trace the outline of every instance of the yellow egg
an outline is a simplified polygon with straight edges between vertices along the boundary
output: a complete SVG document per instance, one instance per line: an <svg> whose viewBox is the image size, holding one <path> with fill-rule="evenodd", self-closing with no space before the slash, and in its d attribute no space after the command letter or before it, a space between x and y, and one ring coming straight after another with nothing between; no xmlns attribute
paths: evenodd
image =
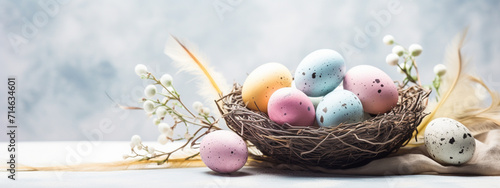
<svg viewBox="0 0 500 188"><path fill-rule="evenodd" d="M242 96L243 102L248 105L246 106L250 109L267 113L267 108L269 99L274 92L279 89L285 87L291 87L292 76L288 68L281 64L272 62L274 63L267 63L260 66L253 70L246 79L243 85L242 92Z"/></svg>

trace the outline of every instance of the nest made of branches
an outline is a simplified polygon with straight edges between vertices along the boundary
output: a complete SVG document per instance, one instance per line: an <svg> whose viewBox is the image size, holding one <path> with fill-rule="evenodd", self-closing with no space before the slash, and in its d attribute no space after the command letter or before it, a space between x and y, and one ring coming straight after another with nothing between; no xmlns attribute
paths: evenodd
<svg viewBox="0 0 500 188"><path fill-rule="evenodd" d="M240 85L234 84L232 92L220 99L222 103L219 107L229 128L251 143L264 154L260 158L281 164L291 164L303 166L317 166L336 169L349 168L363 165L373 160L385 157L408 143L420 122L427 115L424 111L430 92L418 86L413 86L399 89L399 100L397 105L388 113L376 116L364 121L356 123L344 124L331 128L313 126L309 127L295 127L288 124L280 125L270 120L266 113L254 111L247 108L242 100Z"/></svg>

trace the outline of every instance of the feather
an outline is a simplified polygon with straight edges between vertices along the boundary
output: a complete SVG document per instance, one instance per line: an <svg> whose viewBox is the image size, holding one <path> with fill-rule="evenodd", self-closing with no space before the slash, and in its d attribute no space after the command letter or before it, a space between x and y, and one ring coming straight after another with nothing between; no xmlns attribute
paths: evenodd
<svg viewBox="0 0 500 188"><path fill-rule="evenodd" d="M447 47L445 61L448 71L443 77L439 91L442 94L437 103L429 103L427 110L430 114L426 116L417 129L418 130L417 141L413 140L409 145L414 146L423 144L423 136L425 128L429 122L436 118L442 117L446 117L454 119L462 123L471 130L474 136L491 130L500 128L500 95L496 92L487 87L485 83L472 72L474 71L470 61L464 59L461 51L467 31L466 29L463 34L457 35L449 46ZM491 98L491 104L488 106L485 98L489 94Z"/></svg>
<svg viewBox="0 0 500 188"><path fill-rule="evenodd" d="M115 162L101 163L91 163L83 164L68 166L47 166L37 167L21 165L17 170L24 171L105 171L128 170L146 169L161 168L180 168L197 167L201 167L205 166L201 159L192 159L188 160L182 159L169 159L168 163L157 165L158 161L146 160L131 160Z"/></svg>
<svg viewBox="0 0 500 188"><path fill-rule="evenodd" d="M212 105L213 112L218 112L214 102L216 100L223 96L223 93L229 91L229 87L222 74L218 73L211 67L209 65L208 61L198 52L196 47L188 42L182 41L174 36L170 35L170 36L167 40L165 48L164 53L168 56L174 61L174 65L179 68L179 72L184 71L196 75L199 81L199 94L205 97L206 102Z"/></svg>
<svg viewBox="0 0 500 188"><path fill-rule="evenodd" d="M199 156L190 159L186 159L187 155L186 156L178 157L169 159L167 163L159 164L162 160L161 159L157 160L146 160L132 159L124 161L111 162L103 163L88 163L76 165L44 166L40 166L36 167L34 166L20 165L16 170L23 171L107 171L128 170L151 169L174 168L183 168L204 167L206 166L202 160ZM259 161L259 157L253 156L251 155L248 159L245 165L249 165Z"/></svg>
<svg viewBox="0 0 500 188"><path fill-rule="evenodd" d="M109 99L119 107L119 108L127 110L141 110L144 109L140 107L124 106L114 101L106 91L105 93Z"/></svg>
<svg viewBox="0 0 500 188"><path fill-rule="evenodd" d="M422 139L425 128L429 122L433 120L435 116L451 94L457 84L462 73L462 59L460 50L461 50L466 33L466 31L461 35L457 35L454 39L452 43L447 47L445 59L445 63L449 69L443 79L441 88L439 92L444 93L437 104L429 104L427 109L433 109L430 114L425 117L422 121L417 128L418 132L419 143L411 143L414 144L419 144L423 143L423 139Z"/></svg>
<svg viewBox="0 0 500 188"><path fill-rule="evenodd" d="M460 83L456 88L456 90L448 99L445 104L436 112L436 117L448 117L456 120L468 127L472 134L476 135L487 132L493 129L500 129L500 97L498 93L488 88L484 82L478 77L470 75L465 75ZM488 107L486 97L488 94L491 98L491 102Z"/></svg>

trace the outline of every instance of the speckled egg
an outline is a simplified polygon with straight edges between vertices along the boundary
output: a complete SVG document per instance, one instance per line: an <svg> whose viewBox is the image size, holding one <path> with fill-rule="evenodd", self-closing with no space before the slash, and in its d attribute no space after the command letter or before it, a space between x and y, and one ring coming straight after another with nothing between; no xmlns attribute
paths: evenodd
<svg viewBox="0 0 500 188"><path fill-rule="evenodd" d="M362 121L364 116L363 107L361 102L357 96L353 93L349 91L345 90L336 90L326 95L319 104L316 110L316 120L320 126L329 127L333 127L337 126L342 123L353 123L357 122Z"/></svg>
<svg viewBox="0 0 500 188"><path fill-rule="evenodd" d="M279 89L285 87L290 87L292 80L292 76L288 68L281 64L277 63L267 63L258 67L249 74L244 83L242 89L242 97L243 101L247 106L250 109L263 112L267 112L268 103L269 99L274 92Z"/></svg>
<svg viewBox="0 0 500 188"><path fill-rule="evenodd" d="M275 122L282 125L282 124L287 123L293 126L310 126L314 124L315 118L315 110L312 102L304 93L297 89L289 87L281 88L274 92L271 97L268 104L268 114L270 119Z"/></svg>
<svg viewBox="0 0 500 188"><path fill-rule="evenodd" d="M360 65L352 68L347 72L344 79L343 84L344 89L352 92L358 96L362 103L365 112L372 114L380 114L388 112L397 105L398 99L398 92L397 87L393 81L386 73L379 69L375 67L368 65Z"/></svg>
<svg viewBox="0 0 500 188"><path fill-rule="evenodd" d="M308 97L309 99L312 103L314 107L314 109L316 109L319 103L323 98L323 96L318 96L320 97ZM292 88L295 88L296 90L295 81L292 81ZM335 88L337 89L342 88L340 85L339 87Z"/></svg>
<svg viewBox="0 0 500 188"><path fill-rule="evenodd" d="M323 96L334 90L341 82L344 77L345 71L345 65L343 57L337 52L333 50L327 49L321 49L313 52L309 54L302 60L298 66L294 75L295 82L297 89L301 90L307 95L311 97L316 97Z"/></svg>
<svg viewBox="0 0 500 188"><path fill-rule="evenodd" d="M425 145L430 156L437 161L444 164L459 165L466 163L471 159L474 153L476 144L474 138L469 130L464 125L457 121L449 118L437 118L430 122L427 126L424 133Z"/></svg>
<svg viewBox="0 0 500 188"><path fill-rule="evenodd" d="M207 167L216 172L221 173L231 173L236 171L240 169L244 166L246 162L248 157L248 153L247 146L243 139L238 135L232 131L224 130L219 130L208 134L205 136L201 142L200 147L200 153L202 160Z"/></svg>

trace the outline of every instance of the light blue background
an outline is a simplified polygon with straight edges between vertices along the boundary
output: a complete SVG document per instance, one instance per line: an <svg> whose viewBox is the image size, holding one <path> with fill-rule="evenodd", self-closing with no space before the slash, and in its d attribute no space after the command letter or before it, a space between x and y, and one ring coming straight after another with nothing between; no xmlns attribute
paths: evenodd
<svg viewBox="0 0 500 188"><path fill-rule="evenodd" d="M345 56L348 68L362 63L376 66L387 72L395 81L403 78L395 69L385 63L385 57L392 49L381 42L383 35L391 34L406 47L413 43L420 43L424 49L423 54L418 59L425 83L429 83L433 77L432 67L443 60L445 47L454 35L470 27L464 54L471 60L486 83L496 89L500 89L500 62L500 1L400 1L400 12L391 15L387 25L382 26L372 14L388 10L389 1L250 1L244 0L172 1L65 1L49 7L49 11L43 8L47 0L30 1L2 0L0 4L0 54L1 60L0 81L1 121L6 121L6 78L10 75L16 76L18 81L17 101L18 140L30 141L71 140L97 139L86 135L100 131L104 140L128 140L132 134L139 134L146 140L155 140L159 132L143 111L125 111L117 109L106 96L106 92L122 104L136 106L140 105L137 101L147 83L140 80L134 73L134 66L139 63L147 65L151 71L157 75L168 73L173 75L175 84L188 105L202 98L191 85L195 83L190 75L179 73L171 65L171 60L162 53L168 33L187 39L198 45L200 50L208 56L216 70L224 74L229 83L235 82L242 83L248 73L261 64L272 61L280 62L293 71L302 58L316 49L330 48L338 51ZM358 30L374 24L381 27L367 40L364 47L354 44ZM350 45L358 48L351 56L341 49L342 45ZM36 23L36 32L23 33L23 26ZM100 124L112 124L112 129L103 132ZM0 132L5 132L5 124L1 124ZM18 40L19 45L12 43L13 38ZM2 136L0 141L6 141L6 137Z"/></svg>

